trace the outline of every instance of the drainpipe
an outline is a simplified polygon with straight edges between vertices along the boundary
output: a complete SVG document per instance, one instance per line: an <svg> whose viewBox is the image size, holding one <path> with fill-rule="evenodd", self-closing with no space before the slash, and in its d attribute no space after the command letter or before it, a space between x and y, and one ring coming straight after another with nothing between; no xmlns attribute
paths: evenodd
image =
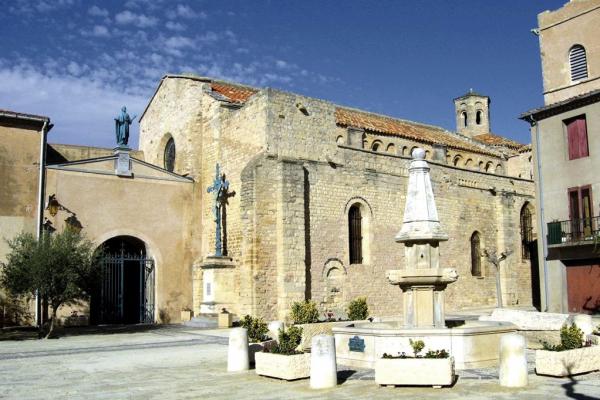
<svg viewBox="0 0 600 400"><path fill-rule="evenodd" d="M37 224L36 237L39 243L42 234L43 224L44 203L45 191L45 172L47 134L49 130L49 120L44 120L40 136L40 151L39 170L38 193ZM35 320L37 325L41 326L42 323L41 318L41 308L40 299L36 290L36 301Z"/></svg>
<svg viewBox="0 0 600 400"><path fill-rule="evenodd" d="M548 272L547 259L548 251L546 234L545 215L543 185L543 178L541 164L541 145L539 124L531 114L528 118L531 126L535 126L536 132L536 146L537 152L536 161L536 165L538 177L538 189L540 209L539 211L540 217L540 225L541 231L540 236L542 241L543 249L542 259L543 263L544 283L544 299L545 303L544 312L548 312Z"/></svg>

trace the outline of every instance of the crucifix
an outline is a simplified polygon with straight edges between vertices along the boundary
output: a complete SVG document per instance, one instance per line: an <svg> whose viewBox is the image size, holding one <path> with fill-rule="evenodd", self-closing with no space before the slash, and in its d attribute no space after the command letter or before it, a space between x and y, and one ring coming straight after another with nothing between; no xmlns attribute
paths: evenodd
<svg viewBox="0 0 600 400"><path fill-rule="evenodd" d="M213 193L214 204L213 209L214 220L216 225L215 238L215 257L227 256L227 249L226 240L227 236L226 229L226 205L228 205L228 198L235 196L235 191L229 192L229 183L226 179L225 175L220 172L219 164L217 162L216 169L215 178L212 185L207 188L207 193Z"/></svg>

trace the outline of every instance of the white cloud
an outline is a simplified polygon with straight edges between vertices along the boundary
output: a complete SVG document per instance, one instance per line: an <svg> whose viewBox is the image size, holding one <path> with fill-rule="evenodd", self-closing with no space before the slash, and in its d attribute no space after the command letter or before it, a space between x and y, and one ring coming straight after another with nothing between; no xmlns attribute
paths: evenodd
<svg viewBox="0 0 600 400"><path fill-rule="evenodd" d="M92 16L101 17L107 17L109 14L108 10L104 9L101 8L95 5L88 9L88 14Z"/></svg>
<svg viewBox="0 0 600 400"><path fill-rule="evenodd" d="M203 19L207 19L207 14L202 11L196 11L190 7L186 5L179 4L173 9L168 11L166 14L169 19L181 18L192 19L196 18Z"/></svg>
<svg viewBox="0 0 600 400"><path fill-rule="evenodd" d="M184 31L186 28L186 26L178 22L168 21L167 21L165 25L166 28L170 30L177 31Z"/></svg>
<svg viewBox="0 0 600 400"><path fill-rule="evenodd" d="M109 147L114 146L114 117L123 105L127 106L131 115L141 115L150 95L133 95L124 93L120 87L104 85L87 77L48 75L35 69L30 65L23 64L10 68L0 64L0 98L5 99L3 106L15 111L45 115L50 117L55 126L48 136L51 143L68 143ZM132 141L131 145L135 148L138 140L137 133L137 123L133 125Z"/></svg>
<svg viewBox="0 0 600 400"><path fill-rule="evenodd" d="M120 24L123 25L131 24L139 28L146 28L155 26L158 22L158 18L151 16L147 16L143 14L135 14L128 10L122 12L115 15L115 21Z"/></svg>
<svg viewBox="0 0 600 400"><path fill-rule="evenodd" d="M92 31L93 36L100 37L109 37L110 35L110 33L107 27L99 25L95 25Z"/></svg>

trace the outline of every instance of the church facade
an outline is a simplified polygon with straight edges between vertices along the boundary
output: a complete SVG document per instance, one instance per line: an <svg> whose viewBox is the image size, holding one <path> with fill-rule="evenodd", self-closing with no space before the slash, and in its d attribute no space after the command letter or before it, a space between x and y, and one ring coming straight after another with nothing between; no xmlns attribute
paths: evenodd
<svg viewBox="0 0 600 400"><path fill-rule="evenodd" d="M490 133L489 99L472 91L454 100L458 132L336 105L326 101L268 88L257 88L201 77L168 74L163 78L140 119L140 150L129 152L130 175L117 174L118 155L107 149L49 144L43 197L53 196L62 206L54 216L44 209L45 224L59 230L73 213L89 238L107 248L116 258L121 278L106 274L103 288L83 311L92 315L92 321L111 322L110 300L120 301L120 322L179 322L180 311L217 312L223 308L238 315L250 314L272 319L285 319L293 302L312 298L321 309L343 317L349 300L366 295L372 315L387 316L402 314L401 290L387 282L384 271L404 265L404 247L393 240L402 223L410 155L416 146L426 150L441 223L451 239L439 245L443 267L457 268L459 279L446 293L448 310L496 305L496 277L498 273L504 305L530 305L538 303L539 278L535 253L534 196L529 147ZM214 194L207 191L215 179L217 163L230 185L221 229L225 262L210 263L215 250ZM507 258L497 266L489 261L502 254Z"/></svg>

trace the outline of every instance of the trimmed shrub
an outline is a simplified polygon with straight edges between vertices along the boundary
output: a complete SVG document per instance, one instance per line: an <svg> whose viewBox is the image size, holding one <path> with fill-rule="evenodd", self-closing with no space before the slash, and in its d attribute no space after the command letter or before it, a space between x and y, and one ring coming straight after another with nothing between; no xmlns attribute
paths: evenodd
<svg viewBox="0 0 600 400"><path fill-rule="evenodd" d="M409 339L409 342L413 350L413 351L415 358L419 358L418 354L424 349L425 345L424 341L422 340L417 340L413 341L412 339Z"/></svg>
<svg viewBox="0 0 600 400"><path fill-rule="evenodd" d="M561 343L558 345L553 345L546 342L542 341L542 343L544 350L555 351L562 351L580 348L583 346L583 333L574 322L570 327L566 324L563 325L560 331L560 335Z"/></svg>
<svg viewBox="0 0 600 400"><path fill-rule="evenodd" d="M315 301L308 301L301 302L293 302L291 309L291 317L294 324L300 324L313 323L318 322L319 313Z"/></svg>
<svg viewBox="0 0 600 400"><path fill-rule="evenodd" d="M358 297L350 302L348 308L348 318L351 320L363 320L367 319L369 315L367 301L367 297Z"/></svg>
<svg viewBox="0 0 600 400"><path fill-rule="evenodd" d="M255 343L262 342L270 339L267 335L268 331L268 327L266 322L261 318L254 318L249 315L245 315L240 322L240 326L247 329L249 341Z"/></svg>
<svg viewBox="0 0 600 400"><path fill-rule="evenodd" d="M264 351L278 354L287 355L301 354L302 352L296 350L300 344L302 339L302 328L294 326L292 326L287 329L280 329L278 337L278 343L273 346L269 349Z"/></svg>

